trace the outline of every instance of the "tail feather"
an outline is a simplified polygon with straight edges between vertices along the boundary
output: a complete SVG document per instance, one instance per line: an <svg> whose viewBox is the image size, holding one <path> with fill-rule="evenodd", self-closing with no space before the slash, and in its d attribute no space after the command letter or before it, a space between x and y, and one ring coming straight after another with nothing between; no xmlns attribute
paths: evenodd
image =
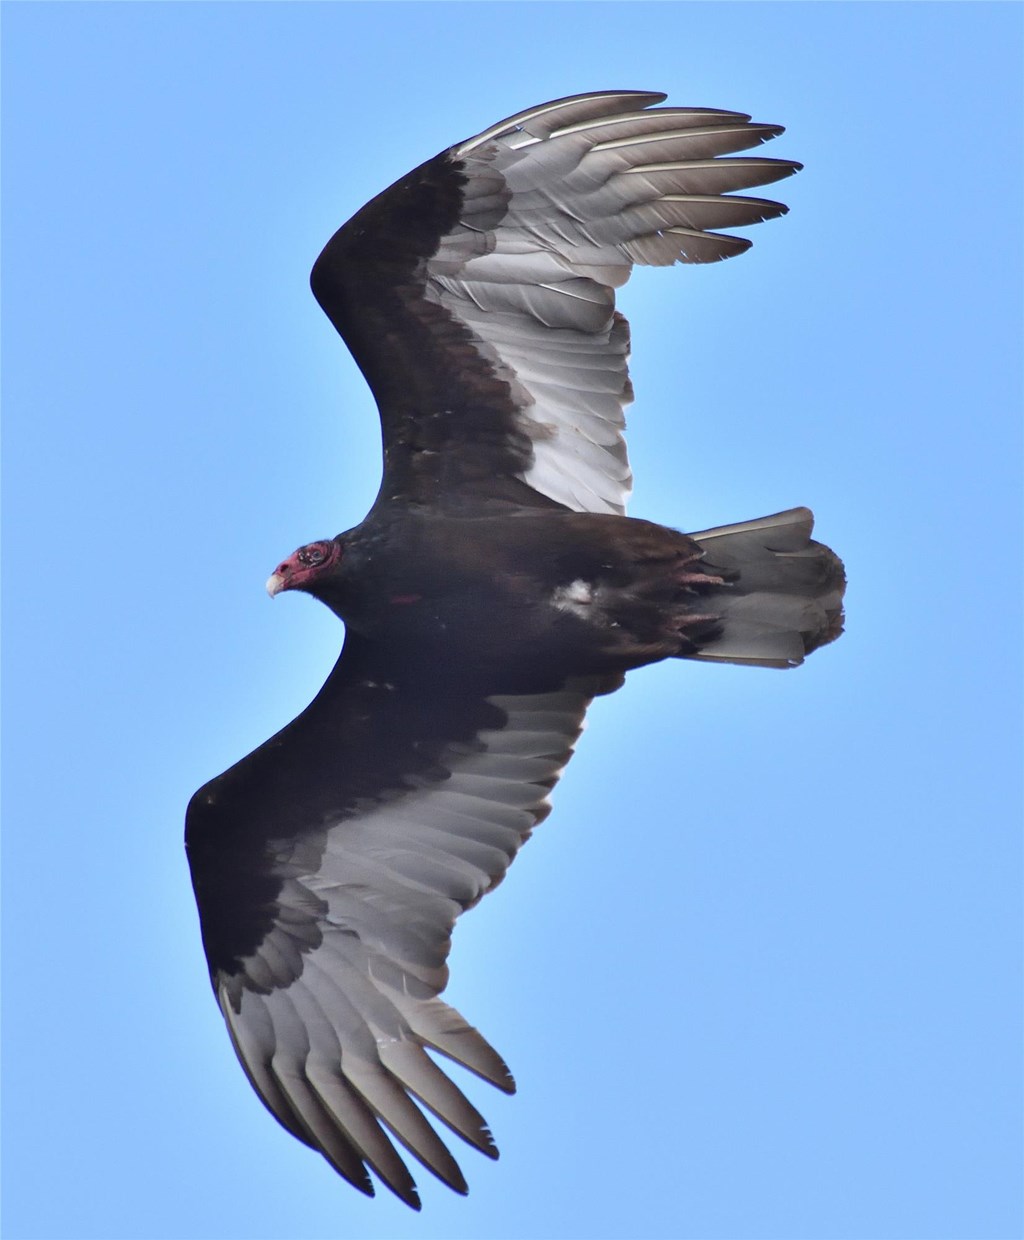
<svg viewBox="0 0 1024 1240"><path fill-rule="evenodd" d="M846 581L841 560L827 547L810 539L814 516L808 508L797 508L755 520L711 529L688 535L705 551L700 571L723 578L725 584L707 587L707 602L721 619L698 653L686 657L703 660L775 667L796 667L809 652L838 638L843 628L842 600Z"/></svg>

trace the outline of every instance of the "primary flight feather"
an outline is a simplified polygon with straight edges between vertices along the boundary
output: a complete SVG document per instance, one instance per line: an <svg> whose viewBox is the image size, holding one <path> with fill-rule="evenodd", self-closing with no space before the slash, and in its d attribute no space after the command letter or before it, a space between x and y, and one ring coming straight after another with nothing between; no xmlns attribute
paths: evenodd
<svg viewBox="0 0 1024 1240"><path fill-rule="evenodd" d="M709 262L741 253L750 242L720 230L781 216L784 205L735 193L790 176L799 164L738 153L782 132L733 111L659 107L663 94L619 90L575 96L531 108L432 158L369 203L333 236L312 269L312 291L354 355L376 398L382 422L384 467L380 493L361 526L300 548L274 570L268 591L302 590L320 599L346 623L338 664L310 706L280 733L194 794L186 818L186 842L211 978L235 1050L253 1087L276 1118L360 1190L373 1194L370 1170L415 1209L420 1200L399 1145L459 1193L467 1190L461 1170L425 1111L491 1158L498 1154L484 1119L428 1052L439 1052L509 1093L515 1088L506 1064L476 1030L442 1001L453 922L501 880L520 846L549 811L548 795L568 762L591 698L617 689L629 669L672 656L787 668L841 632L842 565L831 550L811 540L812 514L803 508L690 535L622 515L632 485L623 437L630 333L613 297L637 263Z"/></svg>

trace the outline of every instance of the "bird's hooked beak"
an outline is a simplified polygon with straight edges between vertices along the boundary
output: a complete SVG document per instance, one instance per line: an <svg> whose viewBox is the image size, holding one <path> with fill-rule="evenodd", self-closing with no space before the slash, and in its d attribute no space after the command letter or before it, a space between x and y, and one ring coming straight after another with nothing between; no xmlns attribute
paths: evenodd
<svg viewBox="0 0 1024 1240"><path fill-rule="evenodd" d="M276 570L268 579L266 583L266 589L268 594L272 598L286 588L286 579L280 570Z"/></svg>

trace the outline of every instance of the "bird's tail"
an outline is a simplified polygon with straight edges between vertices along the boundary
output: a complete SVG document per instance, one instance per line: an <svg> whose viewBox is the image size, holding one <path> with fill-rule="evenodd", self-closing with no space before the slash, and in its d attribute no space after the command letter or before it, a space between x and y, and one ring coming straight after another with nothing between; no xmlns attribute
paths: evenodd
<svg viewBox="0 0 1024 1240"><path fill-rule="evenodd" d="M707 606L721 619L695 654L684 656L701 660L776 667L797 666L809 652L838 638L843 626L842 600L845 586L843 563L829 548L810 539L814 514L803 506L759 519L689 534L705 553L700 565L700 573L722 578L723 584L702 588Z"/></svg>

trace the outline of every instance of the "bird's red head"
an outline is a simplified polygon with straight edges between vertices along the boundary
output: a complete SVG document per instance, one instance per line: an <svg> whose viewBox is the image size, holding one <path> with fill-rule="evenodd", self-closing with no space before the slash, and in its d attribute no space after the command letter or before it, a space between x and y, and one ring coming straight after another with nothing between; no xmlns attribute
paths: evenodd
<svg viewBox="0 0 1024 1240"><path fill-rule="evenodd" d="M341 549L336 541L327 540L314 542L301 547L277 567L267 582L267 590L271 597L290 589L309 589L316 579L331 568L340 559Z"/></svg>

